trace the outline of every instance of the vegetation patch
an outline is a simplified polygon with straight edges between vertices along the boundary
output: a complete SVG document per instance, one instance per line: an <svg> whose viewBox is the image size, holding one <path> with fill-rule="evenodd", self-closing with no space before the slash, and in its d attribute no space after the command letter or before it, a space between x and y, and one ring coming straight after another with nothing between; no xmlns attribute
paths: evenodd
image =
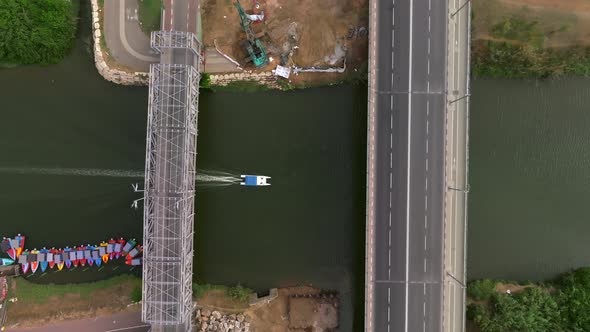
<svg viewBox="0 0 590 332"><path fill-rule="evenodd" d="M540 48L527 44L503 41L479 40L473 43L472 56L472 71L475 77L490 78L558 78L568 76L575 76L590 77L590 47L575 47L564 49L550 49Z"/></svg>
<svg viewBox="0 0 590 332"><path fill-rule="evenodd" d="M14 296L18 297L20 303L34 303L41 304L47 302L52 297L63 297L67 294L75 294L82 299L89 299L91 294L96 291L116 286L127 283L131 283L141 288L141 279L130 275L122 275L109 279L90 283L57 285L55 284L38 284L30 282L23 278L15 278L16 290Z"/></svg>
<svg viewBox="0 0 590 332"><path fill-rule="evenodd" d="M231 82L225 86L213 86L211 87L213 91L239 92L253 92L266 91L270 89L265 85L253 80L248 80L246 81L235 81Z"/></svg>
<svg viewBox="0 0 590 332"><path fill-rule="evenodd" d="M468 286L467 292L469 296L467 311L468 318L474 322L484 332L507 331L590 331L590 277L590 268L583 268L563 274L556 280L546 283L539 283L524 287L520 287L518 292L490 292L492 283L494 290L503 288L500 283L489 280L484 280L471 282Z"/></svg>
<svg viewBox="0 0 590 332"><path fill-rule="evenodd" d="M202 284L193 283L192 290L193 288L193 297L197 299L198 299L204 296L206 292L213 290L221 290L226 291L228 287L220 285Z"/></svg>
<svg viewBox="0 0 590 332"><path fill-rule="evenodd" d="M142 29L145 33L149 33L160 30L160 26L162 5L162 0L139 0L138 4L139 4L138 14Z"/></svg>
<svg viewBox="0 0 590 332"><path fill-rule="evenodd" d="M206 89L210 89L211 87L211 78L209 73L201 73L200 83L199 84L200 88Z"/></svg>
<svg viewBox="0 0 590 332"><path fill-rule="evenodd" d="M496 292L496 282L490 279L484 279L480 280L476 280L469 283L467 290L467 295L476 300L482 301L489 300Z"/></svg>
<svg viewBox="0 0 590 332"><path fill-rule="evenodd" d="M50 64L59 62L71 48L75 37L77 12L75 7L70 0L45 0L41 1L21 0L1 0L0 5L0 63L7 64Z"/></svg>
<svg viewBox="0 0 590 332"><path fill-rule="evenodd" d="M545 10L524 6L520 7L496 0L474 2L472 14L472 72L475 77L486 78L558 78L570 76L577 76L586 77L590 76L590 48L589 43L585 42L585 37L575 32L572 27L576 27L580 31L584 31L581 24L586 24L586 19L582 19L574 13L566 14L549 8Z"/></svg>

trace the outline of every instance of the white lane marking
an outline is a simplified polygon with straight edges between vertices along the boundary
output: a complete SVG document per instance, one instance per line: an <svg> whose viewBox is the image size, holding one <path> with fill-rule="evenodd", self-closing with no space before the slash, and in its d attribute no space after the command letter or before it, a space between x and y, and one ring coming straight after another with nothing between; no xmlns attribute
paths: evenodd
<svg viewBox="0 0 590 332"><path fill-rule="evenodd" d="M391 95L390 98L390 110L393 111L393 95ZM394 121L392 120L392 116L390 114L391 122ZM393 72L392 74L392 83L393 81Z"/></svg>
<svg viewBox="0 0 590 332"><path fill-rule="evenodd" d="M424 284L423 287L423 295L424 300L423 305L423 332L427 331L426 330L426 284ZM426 260L425 263L426 264ZM424 266L426 267L426 265ZM426 268L425 269L426 272Z"/></svg>
<svg viewBox="0 0 590 332"><path fill-rule="evenodd" d="M392 132L390 135L390 149L392 147L393 143Z"/></svg>
<svg viewBox="0 0 590 332"><path fill-rule="evenodd" d="M391 68L393 71L394 67L394 53L392 50L391 57ZM393 74L392 72L392 76L393 78Z"/></svg>
<svg viewBox="0 0 590 332"><path fill-rule="evenodd" d="M411 140L412 96L412 56L412 48L413 44L412 40L413 36L413 0L410 0L409 21L410 25L409 46L409 67L408 90L408 142L407 161L408 173L407 177L406 222L406 250L405 297L405 315L404 328L406 332L408 332L408 321L409 291L409 234L410 212L410 187L411 165Z"/></svg>

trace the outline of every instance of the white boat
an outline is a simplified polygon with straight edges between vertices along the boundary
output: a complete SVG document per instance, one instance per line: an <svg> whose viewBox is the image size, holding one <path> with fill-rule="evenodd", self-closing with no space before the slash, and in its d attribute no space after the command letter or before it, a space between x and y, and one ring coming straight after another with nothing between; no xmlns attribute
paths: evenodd
<svg viewBox="0 0 590 332"><path fill-rule="evenodd" d="M272 185L267 181L272 178L271 177L259 175L241 175L242 181L239 185L248 186L267 186Z"/></svg>

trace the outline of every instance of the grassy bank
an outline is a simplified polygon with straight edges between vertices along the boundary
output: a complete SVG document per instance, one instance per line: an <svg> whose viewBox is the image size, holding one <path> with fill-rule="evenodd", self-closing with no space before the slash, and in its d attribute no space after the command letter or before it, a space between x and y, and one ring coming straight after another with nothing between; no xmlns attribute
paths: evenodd
<svg viewBox="0 0 590 332"><path fill-rule="evenodd" d="M137 290L141 284L141 279L130 275L121 275L110 279L91 283L58 285L52 284L37 284L30 282L23 278L13 278L9 287L9 298L17 298L16 302L8 304L7 325L19 324L21 326L37 326L57 321L95 317L100 314L108 314L128 310L130 304L137 301Z"/></svg>
<svg viewBox="0 0 590 332"><path fill-rule="evenodd" d="M16 302L8 304L8 320L7 325L19 324L21 326L37 326L54 321L88 318L128 310L138 310L138 306L131 305L141 300L142 296L142 280L136 276L130 275L120 275L110 279L89 283L57 285L53 284L39 284L33 283L23 278L13 278L9 287L9 298L17 298ZM248 307L248 297L253 291L239 285L234 287L204 284L193 284L194 297L204 304L233 309Z"/></svg>
<svg viewBox="0 0 590 332"><path fill-rule="evenodd" d="M18 298L19 302L24 303L30 303L43 304L47 302L49 298L62 297L68 294L74 294L81 299L90 299L91 295L96 292L104 289L117 287L128 284L133 287L141 284L141 279L130 275L122 275L109 279L91 283L58 285L52 284L38 284L30 282L23 278L18 278L14 279L15 285L15 291L11 296Z"/></svg>
<svg viewBox="0 0 590 332"><path fill-rule="evenodd" d="M138 14L141 25L142 30L146 33L150 33L151 31L155 31L160 30L161 12L162 4L162 0L139 0L138 5L139 5Z"/></svg>
<svg viewBox="0 0 590 332"><path fill-rule="evenodd" d="M570 331L590 331L590 277L590 267L562 274L556 280L538 283L516 283L503 281L481 280L470 282L467 289L468 297L467 316L484 332L509 331L533 331L537 332Z"/></svg>
<svg viewBox="0 0 590 332"><path fill-rule="evenodd" d="M580 36L576 29L581 29L581 24L574 13L568 13L552 8L531 8L524 5L518 7L518 1L512 2L495 0L483 1L474 1L472 16L472 72L475 77L490 78L556 78L568 76L590 76L590 48L588 43L580 40Z"/></svg>
<svg viewBox="0 0 590 332"><path fill-rule="evenodd" d="M208 86L212 91L219 92L217 91L224 92L256 92L265 91L269 90L269 87L256 81L252 80L246 81L235 81L231 82L225 86L210 85L210 82Z"/></svg>

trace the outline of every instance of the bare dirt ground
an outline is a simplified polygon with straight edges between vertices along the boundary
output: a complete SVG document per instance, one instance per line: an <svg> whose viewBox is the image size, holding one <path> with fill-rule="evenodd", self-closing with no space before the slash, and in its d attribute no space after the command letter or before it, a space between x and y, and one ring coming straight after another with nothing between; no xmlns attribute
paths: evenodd
<svg viewBox="0 0 590 332"><path fill-rule="evenodd" d="M217 310L226 314L243 312L250 324L250 330L254 332L303 332L305 330L290 328L289 313L289 296L297 294L320 294L321 290L310 287L303 286L297 287L282 288L278 290L278 297L269 303L251 307L244 303L238 303L227 296L224 291L214 290L206 292L204 296L197 301L199 306L212 310ZM317 312L317 302L307 302L301 301L298 305L297 309L301 314Z"/></svg>
<svg viewBox="0 0 590 332"><path fill-rule="evenodd" d="M115 286L97 290L91 293L89 298L81 298L80 294L71 293L58 297L50 297L45 303L37 303L18 301L12 303L8 303L8 318L6 324L8 327L16 325L20 327L37 326L54 323L66 320L73 320L108 315L117 312L132 310L137 310L137 305L130 305L131 301L129 295L134 285L131 283L122 283ZM18 297L18 289L11 288L11 293Z"/></svg>
<svg viewBox="0 0 590 332"><path fill-rule="evenodd" d="M260 8L266 17L263 22L253 23L253 31L265 34L261 39L273 60L264 70L274 69L282 58L284 63L301 67L341 67L345 57L347 68L351 71L358 70L367 58L368 0L363 0L259 0ZM205 46L214 46L214 39L220 49L244 65L247 54L240 44L246 37L241 27L239 16L232 0L204 0L202 4L203 32ZM252 13L254 0L242 0L241 3L247 13ZM326 74L316 74L305 79L312 81ZM328 81L334 81L332 77Z"/></svg>
<svg viewBox="0 0 590 332"><path fill-rule="evenodd" d="M474 0L473 4L474 16L473 24L475 29L474 39L493 39L490 35L490 29L496 24L514 15L526 18L530 23L535 21L545 37L544 47L590 46L590 1L586 0Z"/></svg>

